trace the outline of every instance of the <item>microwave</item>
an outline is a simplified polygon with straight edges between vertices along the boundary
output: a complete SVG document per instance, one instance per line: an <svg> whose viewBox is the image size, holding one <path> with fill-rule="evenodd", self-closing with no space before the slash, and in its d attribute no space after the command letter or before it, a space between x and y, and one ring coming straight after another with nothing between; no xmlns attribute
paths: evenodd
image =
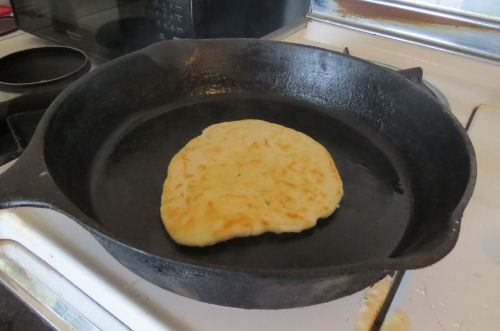
<svg viewBox="0 0 500 331"><path fill-rule="evenodd" d="M304 18L309 9L310 0L10 0L19 28L35 35L75 47L103 59L111 59L161 40L180 38L204 38L261 37L285 26L292 24Z"/></svg>

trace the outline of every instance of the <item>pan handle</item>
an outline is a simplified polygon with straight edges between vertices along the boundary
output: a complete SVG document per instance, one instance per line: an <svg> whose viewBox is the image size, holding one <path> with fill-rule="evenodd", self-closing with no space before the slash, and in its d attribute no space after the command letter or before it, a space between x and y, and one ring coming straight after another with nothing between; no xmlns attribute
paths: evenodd
<svg viewBox="0 0 500 331"><path fill-rule="evenodd" d="M4 172L0 174L0 209L29 206L47 208L56 210L73 217L83 214L74 204L69 201L55 183L49 172L41 160L25 152L17 161Z"/></svg>

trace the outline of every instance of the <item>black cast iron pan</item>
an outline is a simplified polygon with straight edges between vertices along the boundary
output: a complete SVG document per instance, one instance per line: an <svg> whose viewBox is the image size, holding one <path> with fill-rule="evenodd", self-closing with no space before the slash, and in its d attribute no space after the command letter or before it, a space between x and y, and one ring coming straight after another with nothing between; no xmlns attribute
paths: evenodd
<svg viewBox="0 0 500 331"><path fill-rule="evenodd" d="M353 57L321 49L279 42L243 39L220 40L182 40L162 42L110 62L79 80L64 91L50 106L25 153L0 179L0 207L35 206L50 208L63 212L81 224L121 263L142 277L161 287L188 297L215 304L248 308L283 308L309 305L330 300L358 291L392 270L423 267L438 261L450 251L457 240L462 214L473 190L476 172L473 148L464 130L450 112L425 88L395 72ZM257 117L305 132L325 146L333 156L344 182L345 195L338 210L328 219L320 220L317 227L299 234L267 235L237 239L206 248L190 248L175 244L164 229L159 215L160 197L169 161L178 150L211 123Z"/></svg>

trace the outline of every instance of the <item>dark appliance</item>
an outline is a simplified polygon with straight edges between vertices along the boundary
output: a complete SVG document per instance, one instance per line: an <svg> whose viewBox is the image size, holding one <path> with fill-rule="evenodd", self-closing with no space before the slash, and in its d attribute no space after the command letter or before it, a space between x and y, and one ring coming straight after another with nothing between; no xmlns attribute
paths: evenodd
<svg viewBox="0 0 500 331"><path fill-rule="evenodd" d="M12 0L13 9L20 29L42 37L73 46L100 58L111 59L161 40L182 38L261 37L283 27L305 19L305 15L309 8L309 0L96 0Z"/></svg>

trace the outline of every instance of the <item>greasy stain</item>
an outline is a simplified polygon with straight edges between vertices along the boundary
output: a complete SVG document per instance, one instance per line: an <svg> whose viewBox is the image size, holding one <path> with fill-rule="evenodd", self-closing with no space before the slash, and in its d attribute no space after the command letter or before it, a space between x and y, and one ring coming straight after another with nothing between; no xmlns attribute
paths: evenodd
<svg viewBox="0 0 500 331"><path fill-rule="evenodd" d="M333 0L333 2L337 4L338 9L335 11L343 17L352 16L373 19L380 19L405 23L424 25L435 25L461 27L471 28L475 29L490 30L486 27L480 26L470 23L442 17L435 16L423 13L416 12L389 6L358 0Z"/></svg>

